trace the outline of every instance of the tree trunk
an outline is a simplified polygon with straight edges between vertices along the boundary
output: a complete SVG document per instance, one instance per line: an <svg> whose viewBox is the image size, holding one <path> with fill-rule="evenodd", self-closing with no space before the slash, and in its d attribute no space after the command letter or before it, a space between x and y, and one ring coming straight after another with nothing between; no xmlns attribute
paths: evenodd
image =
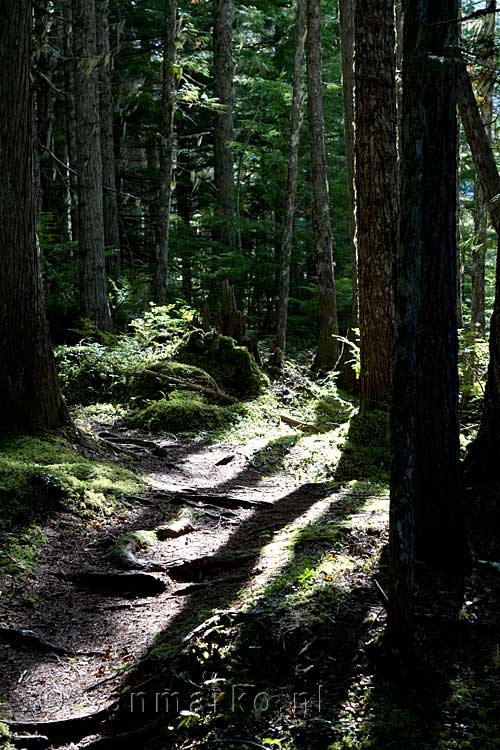
<svg viewBox="0 0 500 750"><path fill-rule="evenodd" d="M95 0L97 41L97 52L100 58L99 75L99 106L103 187L104 238L105 242L106 264L110 275L116 282L119 278L121 266L118 203L118 195L116 187L116 175L113 125L112 64L109 30L109 0Z"/></svg>
<svg viewBox="0 0 500 750"><path fill-rule="evenodd" d="M355 43L354 67L355 91L355 180L356 202L356 239L358 259L359 310L361 363L360 380L362 409L390 402L395 336L395 319L393 285L394 264L397 251L399 228L396 79L394 0L373 0L369 7L357 2L354 27Z"/></svg>
<svg viewBox="0 0 500 750"><path fill-rule="evenodd" d="M420 0L406 5L407 13L404 42L406 53L406 108L403 125L406 130L406 159L409 151L413 152L413 186L407 187L406 201L413 204L407 211L403 226L403 240L413 248L419 263L419 279L417 338L417 394L415 406L417 492L415 510L416 555L419 560L461 573L465 563L465 539L459 454L457 307L456 292L457 260L456 229L457 69L456 64L457 24L453 22L458 10L456 0L433 0L432 4Z"/></svg>
<svg viewBox="0 0 500 750"><path fill-rule="evenodd" d="M101 330L111 330L111 318L108 300L105 261L102 185L102 166L100 136L98 82L98 62L96 46L96 20L94 0L73 0L73 44L75 60L75 103L78 167L79 251L81 316Z"/></svg>
<svg viewBox="0 0 500 750"><path fill-rule="evenodd" d="M35 233L35 205L33 175L33 142L31 76L32 7L30 2L3 0L0 30L0 121L3 127L0 142L0 172L2 176L2 189L0 193L0 289L0 338L2 349L0 361L0 400L2 407L0 431L29 431L53 429L68 421L68 416L59 391L45 314Z"/></svg>
<svg viewBox="0 0 500 750"><path fill-rule="evenodd" d="M338 361L338 326L336 305L331 222L329 205L322 91L321 56L321 21L319 0L308 0L307 13L307 38L306 47L308 106L311 172L313 237L314 237L319 293L319 334L318 347L314 365L315 369L322 371L331 371Z"/></svg>
<svg viewBox="0 0 500 750"><path fill-rule="evenodd" d="M178 175L176 184L177 213L182 222L182 237L183 239L181 251L181 289L182 297L188 304L192 304L193 294L193 274L192 259L193 239L191 235L191 215L192 211L191 200L191 195L192 189L190 175L188 167L189 163L189 153L182 156L179 152L178 157ZM182 163L179 162L182 157Z"/></svg>
<svg viewBox="0 0 500 750"><path fill-rule="evenodd" d="M160 191L158 237L155 285L155 301L161 305L165 305L167 300L169 264L169 244L173 165L175 144L174 139L175 76L176 42L177 7L176 0L166 0L165 11L163 66L162 101L160 159Z"/></svg>
<svg viewBox="0 0 500 750"><path fill-rule="evenodd" d="M222 107L221 111L217 113L215 121L214 146L214 177L217 211L217 224L214 236L225 248L236 249L240 244L236 225L237 207L234 174L234 163L231 143L234 139L233 107L234 103L234 69L232 43L233 9L233 0L213 0L213 49L214 95Z"/></svg>
<svg viewBox="0 0 500 750"><path fill-rule="evenodd" d="M347 195L348 199L349 227L349 242L351 254L352 278L351 330L359 326L358 282L357 251L355 240L355 201L354 178L354 24L355 0L339 0L342 65L342 74L344 113L344 126L346 149Z"/></svg>
<svg viewBox="0 0 500 750"><path fill-rule="evenodd" d="M459 67L459 104L460 114L474 161L477 176L490 213L490 218L499 238L497 255L495 300L490 326L489 349L490 357L481 423L477 437L469 448L465 463L465 469L468 476L473 479L484 480L496 479L500 457L500 178L488 134L482 120L481 115L465 65Z"/></svg>
<svg viewBox="0 0 500 750"><path fill-rule="evenodd" d="M49 152L51 148L54 119L54 111L56 99L56 89L53 83L54 76L59 62L64 30L59 8L55 7L50 16L46 7L40 14L39 23L35 23L35 33L38 26L38 32L40 47L35 70L36 76L35 98L36 114L37 158L38 162L37 207L39 211L50 211L51 207L47 202L46 187L51 164Z"/></svg>
<svg viewBox="0 0 500 750"><path fill-rule="evenodd" d="M475 193L474 223L475 227L475 247L473 252L471 277L472 283L471 308L471 323L478 336L484 337L485 333L485 260L487 245L488 213L488 206L487 199L482 191L480 181L476 181ZM492 135L493 103L493 96L495 80L495 18L496 0L487 0L486 6L492 11L484 17L480 34L478 57L478 62L482 68L476 87L482 120L487 134L490 139Z"/></svg>
<svg viewBox="0 0 500 750"><path fill-rule="evenodd" d="M74 89L75 81L74 72L75 66L74 62L73 41L72 6L71 0L63 0L64 34L64 81L65 87L64 98L66 145L69 170L69 186L71 237L72 241L78 241L78 199L77 158L75 102Z"/></svg>
<svg viewBox="0 0 500 750"><path fill-rule="evenodd" d="M287 177L286 200L284 210L280 260L279 297L277 313L276 338L274 348L273 364L281 369L285 352L290 280L290 264L292 248L297 185L299 146L301 123L302 88L303 76L303 62L306 26L306 0L298 0L297 11L292 100L290 119L290 146Z"/></svg>

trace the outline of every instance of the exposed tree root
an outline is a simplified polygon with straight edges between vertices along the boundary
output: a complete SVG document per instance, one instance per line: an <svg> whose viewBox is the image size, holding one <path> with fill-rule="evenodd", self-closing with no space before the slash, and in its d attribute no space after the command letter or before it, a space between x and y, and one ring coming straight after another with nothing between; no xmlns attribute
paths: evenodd
<svg viewBox="0 0 500 750"><path fill-rule="evenodd" d="M42 639L31 630L20 628L20 629L0 627L0 640L16 646L31 648L39 652L48 653L53 653L62 656L73 656L77 655L86 656L100 655L100 652L93 652L72 651L46 641Z"/></svg>
<svg viewBox="0 0 500 750"><path fill-rule="evenodd" d="M208 494L195 491L188 491L184 492L154 492L154 497L163 498L174 504L189 504L195 501L217 507L232 509L261 507L270 505L269 501L252 500L224 495Z"/></svg>
<svg viewBox="0 0 500 750"><path fill-rule="evenodd" d="M175 580L184 582L195 581L206 575L210 575L217 571L230 570L240 567L254 560L255 554L246 552L229 556L206 556L191 560L181 561L168 567L167 571L170 577Z"/></svg>
<svg viewBox="0 0 500 750"><path fill-rule="evenodd" d="M99 592L117 594L126 594L146 596L153 596L164 592L168 585L162 580L156 576L147 573L139 572L127 572L123 573L111 572L86 571L73 575L72 580L78 585Z"/></svg>
<svg viewBox="0 0 500 750"><path fill-rule="evenodd" d="M169 376L164 375L158 372L145 369L144 374L156 378L162 382L180 387L185 390L193 391L219 402L232 405L237 403L238 400L219 389L216 390L192 383L184 380Z"/></svg>

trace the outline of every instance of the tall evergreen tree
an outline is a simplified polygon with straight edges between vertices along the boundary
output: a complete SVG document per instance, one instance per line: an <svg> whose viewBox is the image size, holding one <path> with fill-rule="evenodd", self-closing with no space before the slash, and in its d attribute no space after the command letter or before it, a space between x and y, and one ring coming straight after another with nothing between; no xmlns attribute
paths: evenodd
<svg viewBox="0 0 500 750"><path fill-rule="evenodd" d="M233 48L233 0L213 0L213 58L214 94L220 106L215 118L214 143L214 179L216 195L217 223L216 239L227 248L238 249L239 241L237 227L237 204L234 173L234 158L231 144L234 139L234 71Z"/></svg>
<svg viewBox="0 0 500 750"><path fill-rule="evenodd" d="M104 235L107 267L110 274L115 280L119 280L121 263L120 252L120 238L118 208L118 194L116 188L116 173L113 124L114 120L114 111L112 85L112 56L110 48L109 9L109 0L95 0L97 41L97 53L99 57L99 111L101 142L103 191Z"/></svg>
<svg viewBox="0 0 500 750"><path fill-rule="evenodd" d="M394 0L374 0L368 5L357 2L354 26L355 48L355 180L356 202L356 239L358 259L359 312L361 368L361 408L389 402L392 378L395 329L393 282L393 270L397 249L399 230L396 82L396 66Z"/></svg>
<svg viewBox="0 0 500 750"><path fill-rule="evenodd" d="M281 368L285 351L289 297L290 269L297 186L301 121L302 90L303 76L303 58L306 28L306 0L298 0L297 9L296 32L293 77L292 101L290 117L290 148L288 162L286 198L283 220L280 260L280 277L279 298L277 312L276 337L274 347L274 364Z"/></svg>
<svg viewBox="0 0 500 750"><path fill-rule="evenodd" d="M2 187L0 191L0 302L2 313L0 317L0 401L2 406L0 431L27 431L53 429L67 421L67 413L60 395L46 321L35 232L35 206L32 157L33 149L31 70L32 2L15 0L0 0L0 62L2 73L0 80L0 168L2 176Z"/></svg>
<svg viewBox="0 0 500 750"><path fill-rule="evenodd" d="M318 347L314 365L317 370L328 371L334 368L338 360L338 327L333 256L333 247L327 174L322 85L321 44L321 19L320 0L308 0L307 11L307 32L306 49L307 71L307 91L310 149L310 168L311 176L313 236L319 291L319 328Z"/></svg>
<svg viewBox="0 0 500 750"><path fill-rule="evenodd" d="M449 21L457 16L457 3L443 0L410 2L404 3L402 137L402 208L398 298L399 331L394 384L393 426L392 523L393 561L402 568L401 580L409 581L411 560L400 534L406 529L411 530L411 518L414 513L415 553L417 560L461 573L465 562L465 540L459 457L457 313L456 296L456 155L457 133L456 110L456 45L457 24Z"/></svg>
<svg viewBox="0 0 500 750"><path fill-rule="evenodd" d="M99 329L111 330L111 319L108 299L105 260L101 145L100 134L98 79L98 58L97 54L95 0L72 0L72 7L75 96L78 191L78 212L80 291L81 314Z"/></svg>
<svg viewBox="0 0 500 750"><path fill-rule="evenodd" d="M170 218L174 153L174 136L175 75L177 10L176 0L166 0L165 5L163 59L162 103L161 112L160 147L160 189L158 239L155 284L155 297L158 304L166 305L168 287L169 257Z"/></svg>

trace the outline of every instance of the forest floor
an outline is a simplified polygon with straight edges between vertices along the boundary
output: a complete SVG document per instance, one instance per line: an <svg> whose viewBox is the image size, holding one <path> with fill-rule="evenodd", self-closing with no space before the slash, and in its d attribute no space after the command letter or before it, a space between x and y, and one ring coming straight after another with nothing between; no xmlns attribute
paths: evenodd
<svg viewBox="0 0 500 750"><path fill-rule="evenodd" d="M311 462L311 444L320 461L328 443L291 430L279 438L237 442L150 435L92 423L88 430L101 438L89 440L86 454L130 467L144 476L144 491L123 497L111 514L85 520L71 512L58 512L37 522L36 563L22 575L2 574L0 581L0 718L11 721L16 747L101 748L270 748L310 750L438 750L498 748L500 699L499 574L493 568L477 567L468 579L465 604L454 624L446 613L421 606L418 640L422 661L416 676L390 674L378 657L376 645L384 631L387 572L384 550L387 539L388 492L382 476L368 480L349 476L353 465L348 418L341 429L331 476L308 481L306 472L289 470Z"/></svg>

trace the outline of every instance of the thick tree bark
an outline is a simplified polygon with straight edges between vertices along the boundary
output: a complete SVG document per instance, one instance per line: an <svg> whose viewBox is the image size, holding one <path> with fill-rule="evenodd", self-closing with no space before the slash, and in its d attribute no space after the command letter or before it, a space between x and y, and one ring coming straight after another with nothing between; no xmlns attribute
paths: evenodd
<svg viewBox="0 0 500 750"><path fill-rule="evenodd" d="M479 481L496 478L500 459L500 178L492 149L491 142L484 124L465 65L459 67L459 103L460 115L472 154L478 179L489 210L491 221L497 233L499 246L497 254L495 300L490 326L489 349L490 357L481 423L477 437L469 448L465 463L465 469L468 476Z"/></svg>
<svg viewBox="0 0 500 750"><path fill-rule="evenodd" d="M471 324L479 336L484 337L485 333L485 260L487 244L488 216L488 207L487 198L482 191L480 182L477 181L475 191L474 221L475 225L475 248L473 252L471 276L472 285L471 304ZM495 38L496 0L487 0L487 6L491 12L483 18L479 41L478 62L482 67L476 86L482 120L487 134L490 139L492 134L493 104L493 96L495 80Z"/></svg>
<svg viewBox="0 0 500 750"><path fill-rule="evenodd" d="M174 138L175 77L176 41L177 7L176 0L166 0L165 7L163 66L162 101L160 156L160 187L158 239L155 280L155 301L161 305L165 305L167 300L169 264L169 244L173 165L175 144Z"/></svg>
<svg viewBox="0 0 500 750"><path fill-rule="evenodd" d="M414 203L412 226L407 215L404 240L412 245L419 261L419 279L417 342L416 454L417 500L415 507L416 555L419 560L460 572L465 563L465 539L459 455L457 305L456 294L457 259L456 230L457 67L456 63L457 25L449 20L457 17L457 2L447 0L419 1L414 9L406 8L407 14L404 44L407 57L405 86L414 90L405 94L412 102L403 116L413 120L402 124L412 133L414 156L413 199L410 192L406 199Z"/></svg>
<svg viewBox="0 0 500 750"><path fill-rule="evenodd" d="M307 37L306 46L308 107L311 172L313 237L314 238L319 292L319 332L318 347L314 365L315 369L322 371L333 370L338 360L338 327L336 303L331 224L327 172L322 91L321 56L321 21L319 0L308 0L307 13Z"/></svg>
<svg viewBox="0 0 500 750"><path fill-rule="evenodd" d="M105 261L103 204L102 193L102 168L99 115L98 74L98 62L96 44L96 20L94 0L73 0L72 8L73 20L73 45L75 60L75 104L78 168L79 252L81 314L100 330L111 330L111 318L108 300Z"/></svg>
<svg viewBox="0 0 500 750"><path fill-rule="evenodd" d="M76 128L74 87L75 83L74 72L73 32L72 15L72 0L63 0L64 36L64 82L65 86L64 99L66 144L69 184L69 205L71 229L71 237L72 241L78 241L78 193Z"/></svg>
<svg viewBox="0 0 500 750"><path fill-rule="evenodd" d="M393 285L393 269L397 250L399 229L396 80L396 62L394 12L394 0L373 0L369 7L361 3L356 4L355 27L355 180L356 202L356 237L358 260L359 310L361 362L360 380L362 409L390 402L395 336L395 319Z"/></svg>
<svg viewBox="0 0 500 750"><path fill-rule="evenodd" d="M115 281L119 279L121 269L118 203L118 195L116 187L116 174L113 124L112 63L110 47L109 22L109 0L95 0L97 43L97 52L100 58L99 75L99 108L102 162L103 194L104 229L106 264L110 275Z"/></svg>
<svg viewBox="0 0 500 750"><path fill-rule="evenodd" d="M401 172L402 191L400 248L397 267L397 301L398 331L392 405L391 543L392 585L389 609L389 633L399 647L407 649L412 645L412 610L413 558L461 575L466 563L466 552L459 461L458 394L458 353L456 319L456 61L452 56L456 47L456 24L448 22L458 14L456 0L404 0Z"/></svg>
<svg viewBox="0 0 500 750"><path fill-rule="evenodd" d="M355 237L355 200L354 177L354 27L355 0L339 0L342 65L342 74L344 113L344 126L346 150L347 193L348 201L349 223L349 242L351 254L352 278L352 292L351 329L357 328L359 323L358 274L358 268L357 251Z"/></svg>
<svg viewBox="0 0 500 750"><path fill-rule="evenodd" d="M1 406L0 431L28 431L54 429L69 420L59 391L45 314L35 233L35 205L33 175L33 142L31 80L32 3L16 0L0 0L0 65L2 72L0 80L0 172L2 176L2 188L0 192L0 346L0 400Z"/></svg>
<svg viewBox="0 0 500 750"><path fill-rule="evenodd" d="M213 0L213 51L214 95L222 107L221 111L217 113L215 121L214 144L214 177L217 211L217 225L214 234L215 239L227 248L238 249L239 241L236 223L237 217L237 205L234 174L234 162L231 143L234 139L234 70L232 36L233 32L233 0Z"/></svg>
<svg viewBox="0 0 500 750"><path fill-rule="evenodd" d="M293 232L296 200L300 133L301 125L301 115L303 72L303 62L306 27L306 0L298 0L297 11L292 100L290 119L290 147L288 163L286 198L283 218L280 260L279 297L277 313L276 336L274 347L273 364L281 369L285 352L290 279L290 266L293 238Z"/></svg>

